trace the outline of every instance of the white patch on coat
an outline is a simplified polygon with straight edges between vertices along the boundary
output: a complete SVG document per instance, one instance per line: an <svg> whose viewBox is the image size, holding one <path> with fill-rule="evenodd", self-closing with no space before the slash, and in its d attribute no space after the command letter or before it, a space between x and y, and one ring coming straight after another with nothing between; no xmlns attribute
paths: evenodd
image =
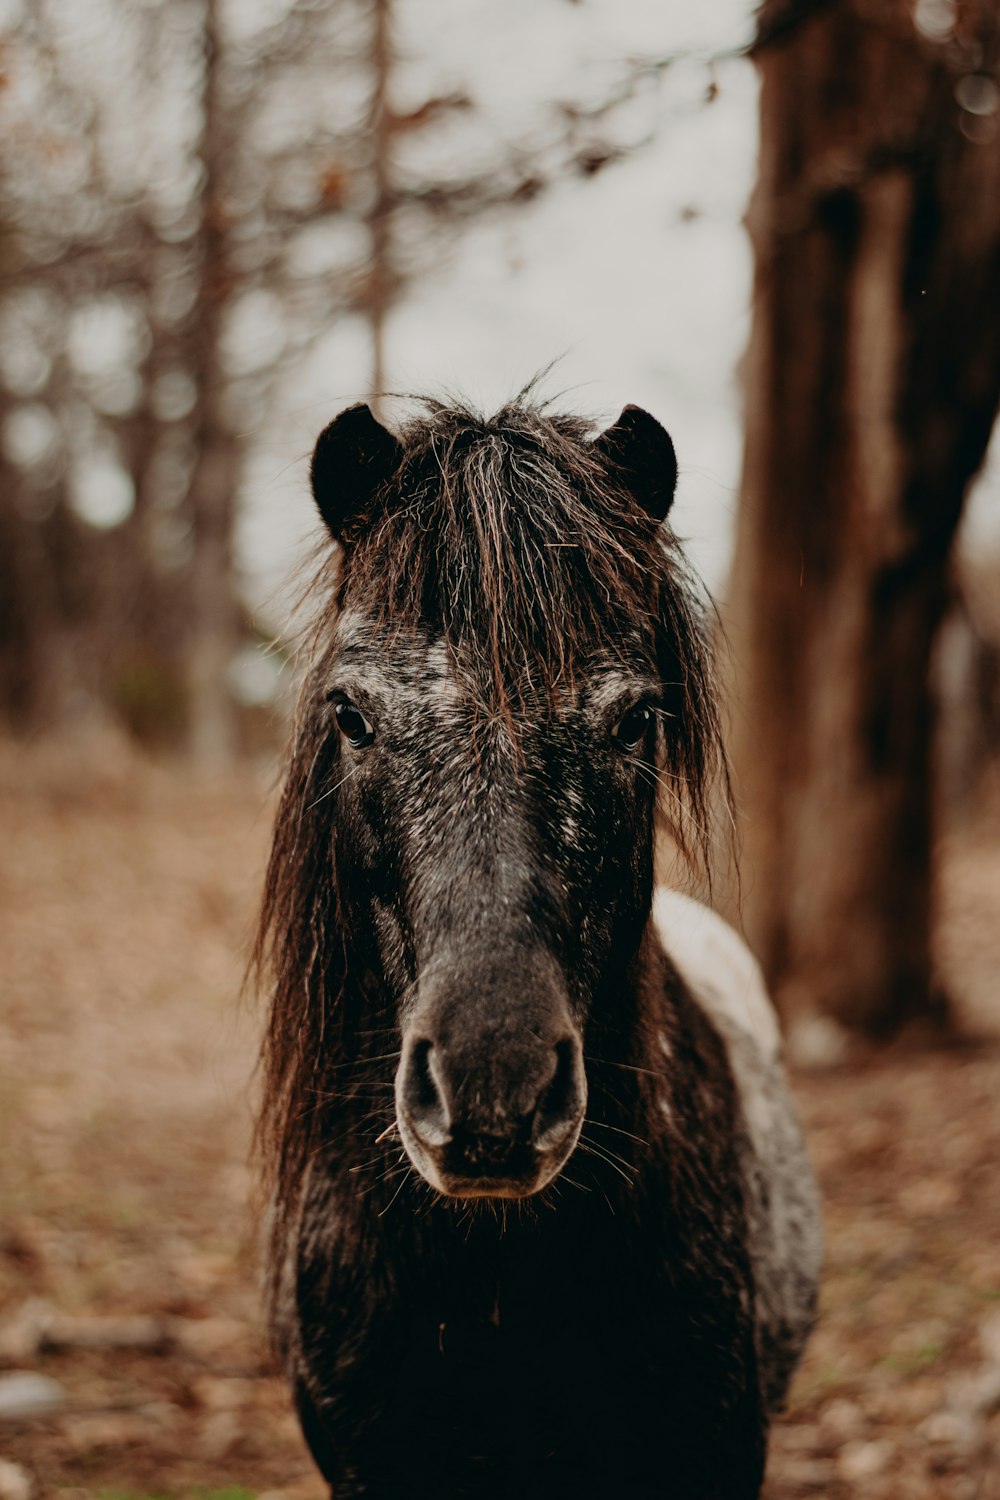
<svg viewBox="0 0 1000 1500"><path fill-rule="evenodd" d="M654 897L653 920L664 949L726 1047L747 1136L740 1149L751 1254L756 1285L759 1358L769 1406L779 1406L813 1320L822 1254L822 1236L817 1191L781 1066L781 1041L777 1020L755 959L735 931L711 910L678 892L662 889Z"/></svg>
<svg viewBox="0 0 1000 1500"><path fill-rule="evenodd" d="M756 960L736 931L710 908L679 892L660 886L653 897L653 919L665 951L710 1016L719 1015L751 1037L764 1060L777 1061L781 1051L781 1039L777 1019Z"/></svg>

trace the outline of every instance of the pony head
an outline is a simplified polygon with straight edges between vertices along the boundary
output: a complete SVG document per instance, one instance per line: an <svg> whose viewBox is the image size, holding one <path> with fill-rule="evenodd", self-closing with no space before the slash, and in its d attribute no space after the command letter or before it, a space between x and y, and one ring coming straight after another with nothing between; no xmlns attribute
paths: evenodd
<svg viewBox="0 0 1000 1500"><path fill-rule="evenodd" d="M684 811L703 827L709 773L722 752L702 622L667 518L678 473L671 438L650 415L631 406L603 434L519 400L489 419L435 402L396 436L361 405L341 413L318 438L311 469L315 501L337 551L331 589L319 618L269 873L261 940L274 980L266 1100L282 1177L294 1180L310 1150L332 1139L349 1067L391 1084L395 1120L408 1160L436 1191L454 1197L525 1197L543 1190L561 1171L577 1144L587 1105L589 1055L599 1056L633 1025L625 980L642 942L651 904L656 807Z"/></svg>

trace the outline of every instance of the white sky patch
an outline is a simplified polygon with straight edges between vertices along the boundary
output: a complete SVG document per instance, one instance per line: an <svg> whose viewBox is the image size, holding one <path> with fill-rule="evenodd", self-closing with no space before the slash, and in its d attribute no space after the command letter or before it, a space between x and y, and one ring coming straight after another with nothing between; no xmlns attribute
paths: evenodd
<svg viewBox="0 0 1000 1500"><path fill-rule="evenodd" d="M238 298L228 314L223 339L223 359L232 374L244 374L269 367L283 350L285 341L285 325L278 300L274 295L262 289L255 289Z"/></svg>
<svg viewBox="0 0 1000 1500"><path fill-rule="evenodd" d="M131 513L135 502L134 487L130 476L111 453L98 450L83 461L70 475L70 498L74 509L80 517L95 528L110 529L123 523Z"/></svg>
<svg viewBox="0 0 1000 1500"><path fill-rule="evenodd" d="M247 644L240 649L230 663L228 674L231 689L239 702L248 707L260 707L273 703L278 693L282 666L281 659L260 645Z"/></svg>
<svg viewBox="0 0 1000 1500"><path fill-rule="evenodd" d="M41 403L31 403L16 407L7 417L2 428L2 442L5 453L13 462L24 468L30 468L46 460L55 450L59 440L60 429L50 409Z"/></svg>
<svg viewBox="0 0 1000 1500"><path fill-rule="evenodd" d="M95 377L116 374L136 357L137 349L136 321L131 309L115 295L85 304L71 315L69 324L68 351L74 366L80 374Z"/></svg>
<svg viewBox="0 0 1000 1500"><path fill-rule="evenodd" d="M286 261L291 276L306 278L326 273L335 275L349 268L364 265L368 252L368 236L363 224L344 220L315 224L298 233L288 247Z"/></svg>

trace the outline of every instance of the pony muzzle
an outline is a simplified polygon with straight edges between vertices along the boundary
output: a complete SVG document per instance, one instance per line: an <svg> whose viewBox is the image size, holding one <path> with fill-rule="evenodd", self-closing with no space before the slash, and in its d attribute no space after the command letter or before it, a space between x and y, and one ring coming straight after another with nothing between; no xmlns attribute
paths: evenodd
<svg viewBox="0 0 1000 1500"><path fill-rule="evenodd" d="M586 1085L580 1037L567 1026L552 1042L542 1042L534 1032L514 1037L493 1030L476 1048L450 1047L442 1039L419 1033L405 1038L395 1083L396 1113L401 1139L412 1164L437 1192L456 1197L525 1197L542 1190L559 1174L578 1142L586 1104Z"/></svg>

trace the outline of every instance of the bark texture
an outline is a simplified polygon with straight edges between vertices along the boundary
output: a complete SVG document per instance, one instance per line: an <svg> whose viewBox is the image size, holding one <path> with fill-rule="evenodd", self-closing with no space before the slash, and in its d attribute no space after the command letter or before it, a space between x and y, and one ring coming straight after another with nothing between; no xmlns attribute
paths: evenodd
<svg viewBox="0 0 1000 1500"><path fill-rule="evenodd" d="M748 223L756 256L753 329L746 371L747 431L742 500L727 622L737 685L732 747L745 824L744 923L787 1016L816 1011L868 1032L888 1034L914 1018L942 1015L931 963L933 813L931 652L947 598L949 555L967 486L982 462L1000 397L1000 136L996 106L998 0L961 5L948 39L922 36L906 0L828 0L814 5L763 5L756 57L761 77L761 157Z"/></svg>

